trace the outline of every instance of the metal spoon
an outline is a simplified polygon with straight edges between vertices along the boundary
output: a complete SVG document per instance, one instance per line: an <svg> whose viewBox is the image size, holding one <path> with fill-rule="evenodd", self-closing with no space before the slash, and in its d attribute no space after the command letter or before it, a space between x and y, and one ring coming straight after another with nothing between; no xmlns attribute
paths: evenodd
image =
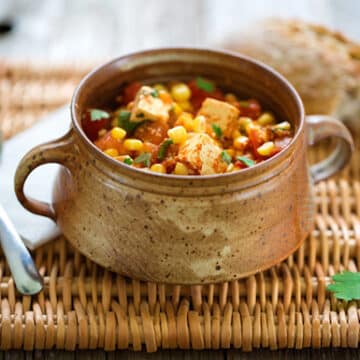
<svg viewBox="0 0 360 360"><path fill-rule="evenodd" d="M2 206L0 204L0 242L4 253L7 260L16 286L19 292L25 295L34 295L43 289L43 282L41 277L27 248L25 246L23 242ZM0 158L1 156L1 132L0 134Z"/></svg>

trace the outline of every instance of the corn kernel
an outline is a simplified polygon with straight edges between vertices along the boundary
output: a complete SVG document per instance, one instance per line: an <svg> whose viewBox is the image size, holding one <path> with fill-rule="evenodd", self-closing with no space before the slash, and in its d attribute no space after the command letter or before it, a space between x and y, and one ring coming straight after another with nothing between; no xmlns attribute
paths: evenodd
<svg viewBox="0 0 360 360"><path fill-rule="evenodd" d="M193 131L194 125L193 115L187 112L183 112L178 118L176 123L180 125L183 125L187 131Z"/></svg>
<svg viewBox="0 0 360 360"><path fill-rule="evenodd" d="M186 141L187 137L187 132L184 126L177 126L169 130L168 131L168 135L175 145L176 144L180 144Z"/></svg>
<svg viewBox="0 0 360 360"><path fill-rule="evenodd" d="M234 132L233 130L232 137L234 139L238 137L242 135L241 134L239 130L235 130Z"/></svg>
<svg viewBox="0 0 360 360"><path fill-rule="evenodd" d="M235 156L235 152L234 149L228 148L230 149L225 149L226 152L233 158Z"/></svg>
<svg viewBox="0 0 360 360"><path fill-rule="evenodd" d="M192 111L193 109L193 108L192 104L188 101L183 101L178 103L180 107L181 107L183 111Z"/></svg>
<svg viewBox="0 0 360 360"><path fill-rule="evenodd" d="M150 169L151 171L159 173L166 173L166 169L164 165L157 163L158 164L153 164Z"/></svg>
<svg viewBox="0 0 360 360"><path fill-rule="evenodd" d="M123 129L119 127L114 127L111 131L111 135L114 139L118 140L122 140L126 135L126 131Z"/></svg>
<svg viewBox="0 0 360 360"><path fill-rule="evenodd" d="M124 142L124 146L126 150L131 151L141 151L143 147L143 144L141 140L135 139L126 139Z"/></svg>
<svg viewBox="0 0 360 360"><path fill-rule="evenodd" d="M257 119L257 123L262 126L273 124L275 121L274 115L269 112L265 112Z"/></svg>
<svg viewBox="0 0 360 360"><path fill-rule="evenodd" d="M166 91L168 90L166 86L160 83L153 85L153 88L159 92L160 91Z"/></svg>
<svg viewBox="0 0 360 360"><path fill-rule="evenodd" d="M234 169L234 164L232 163L230 163L227 168L226 171L227 172L232 172Z"/></svg>
<svg viewBox="0 0 360 360"><path fill-rule="evenodd" d="M236 95L235 95L232 93L229 93L225 94L224 98L226 102L233 103L237 102L237 98Z"/></svg>
<svg viewBox="0 0 360 360"><path fill-rule="evenodd" d="M201 115L199 115L195 117L193 127L193 131L198 133L205 132L206 130L206 120L205 116Z"/></svg>
<svg viewBox="0 0 360 360"><path fill-rule="evenodd" d="M174 170L174 174L179 175L188 175L188 169L186 165L182 163L178 162L177 162Z"/></svg>
<svg viewBox="0 0 360 360"><path fill-rule="evenodd" d="M172 86L171 90L171 94L174 100L180 102L184 102L190 99L191 95L191 91L189 87L187 85L183 83L180 83L173 86Z"/></svg>
<svg viewBox="0 0 360 360"><path fill-rule="evenodd" d="M257 151L260 155L264 156L268 156L271 155L272 151L274 150L275 146L274 142L270 141L265 143L259 147L258 146Z"/></svg>
<svg viewBox="0 0 360 360"><path fill-rule="evenodd" d="M181 107L175 102L173 105L173 111L176 116L179 116L183 111Z"/></svg>
<svg viewBox="0 0 360 360"><path fill-rule="evenodd" d="M285 121L277 124L273 127L274 129L285 130L290 130L291 126L291 124L289 122Z"/></svg>
<svg viewBox="0 0 360 360"><path fill-rule="evenodd" d="M101 129L98 133L98 137L100 137L104 136L107 132L107 130L105 129Z"/></svg>
<svg viewBox="0 0 360 360"><path fill-rule="evenodd" d="M240 130L247 133L249 132L249 128L253 123L252 119L248 117L240 117L239 120Z"/></svg>
<svg viewBox="0 0 360 360"><path fill-rule="evenodd" d="M104 152L105 154L109 156L114 157L118 156L119 154L117 150L118 149L112 148L108 148L110 149L106 149Z"/></svg>
<svg viewBox="0 0 360 360"><path fill-rule="evenodd" d="M249 141L248 137L244 136L239 136L233 140L233 144L234 148L238 150L242 150L245 149L249 142Z"/></svg>

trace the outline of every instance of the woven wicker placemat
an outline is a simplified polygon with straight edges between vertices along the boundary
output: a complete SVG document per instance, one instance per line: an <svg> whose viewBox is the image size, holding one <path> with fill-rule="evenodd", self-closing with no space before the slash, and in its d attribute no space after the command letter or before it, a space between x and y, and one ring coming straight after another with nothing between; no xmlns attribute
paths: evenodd
<svg viewBox="0 0 360 360"><path fill-rule="evenodd" d="M358 347L360 309L357 302L338 301L325 290L332 274L342 270L358 271L360 256L360 154L357 150L350 166L339 176L316 186L317 213L315 219L315 229L298 252L272 269L244 279L215 285L197 286L171 286L137 281L110 273L93 263L71 247L63 237L34 251L34 257L45 282L44 291L34 297L21 296L16 290L4 257L0 255L0 349L90 349L101 348L106 350L127 349L154 351L161 348L203 349L240 348L246 351L261 347L273 349L283 348ZM68 102L78 81L90 68L86 66L69 65L45 66L28 63L0 62L0 124L6 139L29 126L46 113ZM325 149L320 147L309 155L313 161L325 155Z"/></svg>

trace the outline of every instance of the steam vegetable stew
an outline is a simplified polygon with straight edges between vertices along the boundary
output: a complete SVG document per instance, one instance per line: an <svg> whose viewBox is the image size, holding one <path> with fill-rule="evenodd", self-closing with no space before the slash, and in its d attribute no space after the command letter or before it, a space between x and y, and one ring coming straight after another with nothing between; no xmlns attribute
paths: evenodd
<svg viewBox="0 0 360 360"><path fill-rule="evenodd" d="M240 99L232 93L224 93L212 81L199 77L189 82L172 82L150 86L135 82L125 87L117 99L118 107L115 111L106 111L102 109L88 109L83 115L82 122L83 130L99 149L109 156L132 167L140 168L159 173L182 175L205 175L232 172L253 166L275 155L288 145L293 135L291 124L286 121L278 122L271 112L263 111L261 104L255 99Z"/></svg>

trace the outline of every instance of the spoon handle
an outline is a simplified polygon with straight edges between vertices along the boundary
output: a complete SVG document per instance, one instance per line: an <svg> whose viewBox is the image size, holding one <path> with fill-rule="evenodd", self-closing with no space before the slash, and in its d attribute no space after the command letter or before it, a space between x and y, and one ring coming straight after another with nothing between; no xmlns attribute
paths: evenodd
<svg viewBox="0 0 360 360"><path fill-rule="evenodd" d="M42 279L36 267L30 254L2 206L0 204L0 241L7 260L16 286L19 292L25 295L32 295L37 293L42 290L43 284Z"/></svg>

